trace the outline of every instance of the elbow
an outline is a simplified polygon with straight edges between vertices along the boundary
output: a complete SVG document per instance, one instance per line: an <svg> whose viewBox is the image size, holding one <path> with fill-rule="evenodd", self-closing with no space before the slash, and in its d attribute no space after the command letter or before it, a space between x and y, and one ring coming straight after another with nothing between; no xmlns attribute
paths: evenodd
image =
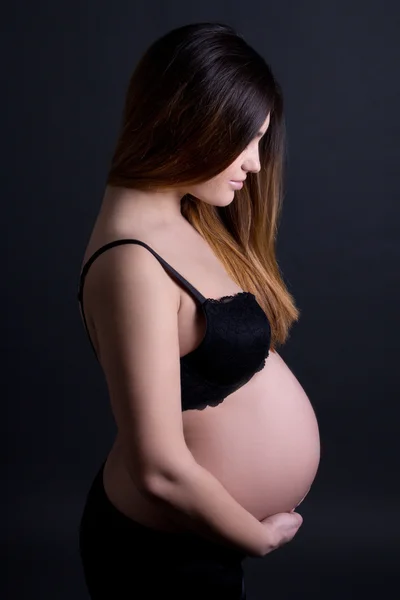
<svg viewBox="0 0 400 600"><path fill-rule="evenodd" d="M173 489L187 481L194 467L194 460L185 462L186 463L181 462L168 467L154 469L146 473L141 479L141 483L140 484L142 492L153 497L169 500L170 494L170 490Z"/></svg>
<svg viewBox="0 0 400 600"><path fill-rule="evenodd" d="M125 448L124 455L124 465L129 477L133 484L139 492L146 496L159 496L164 497L166 491L173 487L179 485L189 477L189 473L194 471L198 464L189 450L180 449L172 455L160 457L158 452L157 455L153 452L151 457L142 455L139 459L138 454L129 449Z"/></svg>

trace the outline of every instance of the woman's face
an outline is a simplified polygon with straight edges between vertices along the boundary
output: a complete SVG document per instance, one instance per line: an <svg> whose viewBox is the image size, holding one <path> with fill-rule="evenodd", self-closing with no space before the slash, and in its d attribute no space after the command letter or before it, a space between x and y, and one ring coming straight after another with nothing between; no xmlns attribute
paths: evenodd
<svg viewBox="0 0 400 600"><path fill-rule="evenodd" d="M259 144L261 137L265 134L268 129L270 121L270 113L257 135L229 167L216 176L205 182L190 187L184 191L209 204L217 206L224 206L231 203L234 198L235 190L240 189L237 184L231 183L237 181L244 181L248 172L259 172L261 167L259 156Z"/></svg>

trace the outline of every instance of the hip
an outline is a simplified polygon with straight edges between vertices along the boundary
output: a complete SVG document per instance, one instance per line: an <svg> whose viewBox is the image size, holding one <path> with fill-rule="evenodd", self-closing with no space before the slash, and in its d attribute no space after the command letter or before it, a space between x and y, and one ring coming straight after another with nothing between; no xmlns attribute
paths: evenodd
<svg viewBox="0 0 400 600"><path fill-rule="evenodd" d="M242 563L246 555L234 550L207 540L190 532L173 532L160 530L141 524L119 511L106 494L103 482L103 473L105 462L103 462L92 482L84 505L79 527L79 550L86 583L91 599L111 599L133 595L142 589L145 594L171 591L175 598L212 598L240 600L245 599L244 578Z"/></svg>

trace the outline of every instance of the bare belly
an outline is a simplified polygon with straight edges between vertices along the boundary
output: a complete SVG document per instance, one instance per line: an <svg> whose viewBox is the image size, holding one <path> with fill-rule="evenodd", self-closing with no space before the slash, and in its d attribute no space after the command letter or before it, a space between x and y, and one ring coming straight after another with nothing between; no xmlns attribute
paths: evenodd
<svg viewBox="0 0 400 600"><path fill-rule="evenodd" d="M196 461L212 473L242 506L260 520L273 514L292 510L307 494L317 473L320 457L320 443L318 425L312 406L299 382L278 354L271 352L262 371L256 374L247 384L224 400L220 405L199 411L189 410L182 413L186 442ZM131 518L146 525L173 531L179 529L161 511L159 506L153 505L135 489L116 450L111 452L105 468L104 483L107 495L116 507Z"/></svg>

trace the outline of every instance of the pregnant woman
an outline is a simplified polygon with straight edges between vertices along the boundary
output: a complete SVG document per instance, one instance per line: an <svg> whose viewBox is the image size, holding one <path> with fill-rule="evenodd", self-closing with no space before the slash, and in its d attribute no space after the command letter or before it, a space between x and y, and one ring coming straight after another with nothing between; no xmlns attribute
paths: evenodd
<svg viewBox="0 0 400 600"><path fill-rule="evenodd" d="M78 294L83 322L94 352L104 374L117 431L114 443L93 476L84 505L79 531L80 554L87 588L92 599L161 598L169 594L175 599L240 600L246 599L242 562L246 556L261 557L293 539L303 520L294 510L307 494L317 473L320 457L318 425L309 398L275 348L287 340L291 324L299 318L299 311L284 284L274 252L283 189L284 123L282 92L265 60L230 27L219 23L197 23L174 29L152 44L140 60L129 82L121 127L105 185L104 196L85 251L80 272Z"/></svg>

